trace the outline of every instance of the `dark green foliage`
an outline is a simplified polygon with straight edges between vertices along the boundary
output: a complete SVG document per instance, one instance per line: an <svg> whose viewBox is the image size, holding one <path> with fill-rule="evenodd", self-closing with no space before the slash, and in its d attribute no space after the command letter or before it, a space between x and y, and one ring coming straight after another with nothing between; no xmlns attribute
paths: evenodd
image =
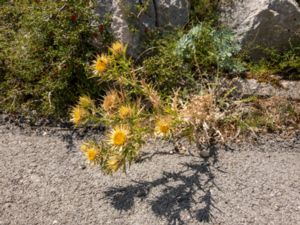
<svg viewBox="0 0 300 225"><path fill-rule="evenodd" d="M197 23L205 21L206 22L214 22L217 20L218 16L217 10L218 6L220 0L190 0L191 8L191 13L190 18L191 22L197 24Z"/></svg>
<svg viewBox="0 0 300 225"><path fill-rule="evenodd" d="M0 15L0 70L1 74L0 83L0 92L1 110L12 110L23 111L34 110L43 115L66 116L67 109L76 101L79 95L88 94L96 96L100 93L100 88L92 80L88 80L87 75L87 65L94 57L96 53L106 46L106 43L110 41L110 37L107 30L107 26L103 23L104 29L97 26L97 20L92 11L92 1L75 0L63 1L41 1L15 1L12 3L2 3ZM95 47L95 42L100 48Z"/></svg>
<svg viewBox="0 0 300 225"><path fill-rule="evenodd" d="M260 74L258 73L276 74L281 76L285 79L298 80L300 79L300 47L291 47L290 49L284 52L282 52L272 49L264 49L265 57L258 62L251 62L251 60L248 64L248 68L250 72Z"/></svg>
<svg viewBox="0 0 300 225"><path fill-rule="evenodd" d="M175 90L180 87L185 87L187 88L193 86L195 81L192 73L190 65L184 63L182 59L176 55L175 51L180 31L172 34L167 35L163 38L157 39L153 45L154 52L153 52L152 56L148 57L144 60L142 64L143 68L142 75L142 79L144 79L148 82L154 84L158 91L165 95L172 93L174 89Z"/></svg>
<svg viewBox="0 0 300 225"><path fill-rule="evenodd" d="M203 78L213 79L220 72L241 72L244 68L234 56L240 50L240 46L235 42L232 33L227 30L223 29L216 30L207 23L201 23L194 27L186 34L179 30L173 32L168 34L162 34L162 37L155 36L154 43L150 49L154 49L151 56L143 60L142 67L142 78L151 83L164 95L168 95L178 88L184 88L187 92L194 91L203 83Z"/></svg>

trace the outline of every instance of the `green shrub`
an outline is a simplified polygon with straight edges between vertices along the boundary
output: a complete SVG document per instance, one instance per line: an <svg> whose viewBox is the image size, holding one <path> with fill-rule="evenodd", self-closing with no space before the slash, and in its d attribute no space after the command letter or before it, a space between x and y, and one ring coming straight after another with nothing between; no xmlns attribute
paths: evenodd
<svg viewBox="0 0 300 225"><path fill-rule="evenodd" d="M186 92L197 91L196 88L202 84L206 85L200 80L204 77L211 79L220 72L240 73L244 68L235 55L240 51L240 45L236 43L232 33L225 29L216 30L207 23L200 23L185 34L180 30L166 34L161 34L161 36L153 38L154 42L151 43L152 55L145 58L142 64L142 68L141 79L145 79L149 83L155 86L158 91L164 96L168 95L178 88L185 89Z"/></svg>
<svg viewBox="0 0 300 225"><path fill-rule="evenodd" d="M265 57L258 62L249 61L248 66L248 70L254 75L259 75L263 74L267 76L265 80L272 75L276 74L281 76L285 79L291 79L300 80L300 47L292 47L288 50L283 53L277 50L271 49L263 49Z"/></svg>
<svg viewBox="0 0 300 225"><path fill-rule="evenodd" d="M205 21L208 22L214 22L217 20L218 16L217 11L219 0L200 0L202 1L196 0L190 0L191 8L190 21L193 23L197 23Z"/></svg>
<svg viewBox="0 0 300 225"><path fill-rule="evenodd" d="M181 58L177 56L175 51L177 42L180 35L179 30L178 32L166 35L157 39L152 44L153 51L151 56L149 56L143 61L142 66L142 70L141 79L145 79L147 82L155 85L156 89L160 91L163 95L167 95L171 93L175 90L180 87L190 87L194 85L195 80L190 66L184 62Z"/></svg>
<svg viewBox="0 0 300 225"><path fill-rule="evenodd" d="M93 81L89 80L86 75L87 71L86 65L97 52L101 51L111 39L107 29L107 21L98 28L97 19L94 15L92 1L75 0L65 1L17 1L5 3L1 6L0 19L0 27L1 31L0 38L0 71L3 75L0 80L1 94L1 109L23 111L34 110L43 115L65 116L66 109L77 100L79 95L85 94L98 95L101 89L95 85ZM97 48L95 44L96 40L99 47Z"/></svg>
<svg viewBox="0 0 300 225"><path fill-rule="evenodd" d="M233 72L241 72L243 69L242 65L233 57L236 54L240 51L240 46L235 40L233 34L229 30L223 29L216 30L207 24L202 23L192 28L186 35L185 35L179 40L176 48L176 52L179 57L193 65L197 66L201 70L205 70L210 69L213 67L222 69L226 71Z"/></svg>

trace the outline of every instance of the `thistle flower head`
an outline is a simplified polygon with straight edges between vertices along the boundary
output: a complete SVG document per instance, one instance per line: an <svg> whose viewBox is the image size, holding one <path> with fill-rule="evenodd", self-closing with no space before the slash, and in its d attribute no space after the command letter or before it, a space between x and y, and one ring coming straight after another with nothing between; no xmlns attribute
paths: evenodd
<svg viewBox="0 0 300 225"><path fill-rule="evenodd" d="M88 143L84 143L80 146L80 150L86 153L89 148L89 144Z"/></svg>
<svg viewBox="0 0 300 225"><path fill-rule="evenodd" d="M87 112L81 107L79 106L77 106L73 108L71 112L71 117L70 121L74 123L75 125L79 125L86 117Z"/></svg>
<svg viewBox="0 0 300 225"><path fill-rule="evenodd" d="M109 138L110 139L109 141L112 145L117 146L123 146L126 142L127 141L129 132L128 129L123 126L116 126L111 132Z"/></svg>
<svg viewBox="0 0 300 225"><path fill-rule="evenodd" d="M103 100L102 107L105 111L109 111L116 108L116 107L119 103L120 102L120 98L117 92L115 91L110 91L104 98Z"/></svg>
<svg viewBox="0 0 300 225"><path fill-rule="evenodd" d="M131 107L127 106L121 106L119 109L119 116L121 119L125 119L131 116L133 111L133 109Z"/></svg>
<svg viewBox="0 0 300 225"><path fill-rule="evenodd" d="M86 155L88 160L92 162L93 160L94 162L97 157L98 152L96 148L88 148L86 151Z"/></svg>
<svg viewBox="0 0 300 225"><path fill-rule="evenodd" d="M162 118L158 119L155 125L155 133L160 136L166 136L170 133L171 129L171 120L168 118Z"/></svg>
<svg viewBox="0 0 300 225"><path fill-rule="evenodd" d="M107 162L107 168L112 172L116 172L120 167L122 163L122 160L120 155L114 155L110 157Z"/></svg>
<svg viewBox="0 0 300 225"><path fill-rule="evenodd" d="M161 107L161 101L160 97L158 93L154 88L153 86L146 84L146 83L143 79L141 82L142 88L144 92L152 104L155 109L157 109Z"/></svg>
<svg viewBox="0 0 300 225"><path fill-rule="evenodd" d="M123 54L125 50L125 46L119 41L117 41L113 43L110 49L113 55L119 55Z"/></svg>
<svg viewBox="0 0 300 225"><path fill-rule="evenodd" d="M78 105L83 108L90 108L95 106L93 105L95 105L93 100L88 96L84 95L86 96L82 96L79 98L79 102Z"/></svg>
<svg viewBox="0 0 300 225"><path fill-rule="evenodd" d="M98 75L102 73L106 70L110 60L109 61L109 57L105 54L101 54L101 56L98 55L96 59L93 63L93 67L92 65L94 72L94 74Z"/></svg>

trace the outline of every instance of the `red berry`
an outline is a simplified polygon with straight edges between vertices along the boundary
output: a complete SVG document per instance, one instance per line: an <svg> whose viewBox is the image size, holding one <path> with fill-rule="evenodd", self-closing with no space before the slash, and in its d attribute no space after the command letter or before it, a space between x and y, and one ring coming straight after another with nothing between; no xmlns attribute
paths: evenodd
<svg viewBox="0 0 300 225"><path fill-rule="evenodd" d="M103 33L104 29L104 25L102 24L101 23L98 27L100 33Z"/></svg>
<svg viewBox="0 0 300 225"><path fill-rule="evenodd" d="M77 20L77 16L78 15L74 14L71 16L71 20L74 22L78 21Z"/></svg>

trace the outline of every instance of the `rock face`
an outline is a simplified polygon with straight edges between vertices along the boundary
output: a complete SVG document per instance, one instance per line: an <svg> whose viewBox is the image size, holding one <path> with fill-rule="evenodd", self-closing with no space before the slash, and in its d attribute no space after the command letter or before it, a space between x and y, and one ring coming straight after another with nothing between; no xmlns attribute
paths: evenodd
<svg viewBox="0 0 300 225"><path fill-rule="evenodd" d="M105 14L110 13L112 16L112 22L111 27L114 34L115 38L127 44L128 44L128 53L135 57L142 51L141 43L148 28L161 27L173 26L171 27L182 26L188 22L190 8L188 0L98 0L98 13L101 17Z"/></svg>
<svg viewBox="0 0 300 225"><path fill-rule="evenodd" d="M156 9L157 21L157 25L162 27L171 26L180 26L184 25L188 22L190 10L190 7L189 0L153 0Z"/></svg>
<svg viewBox="0 0 300 225"><path fill-rule="evenodd" d="M237 78L234 83L243 96L250 96L252 95L264 97L279 97L286 98L299 101L300 99L300 81L280 81L280 86L276 87L270 84L266 83L260 83L256 80L252 79L246 80L248 79L245 79Z"/></svg>
<svg viewBox="0 0 300 225"><path fill-rule="evenodd" d="M289 46L292 43L300 42L300 38L296 36L300 34L300 8L298 4L295 0L230 0L232 1L222 0L220 6L220 21L225 25L232 29L244 48L252 49L256 47L273 47L279 50L283 50ZM261 51L257 50L252 51L254 58L260 58L262 55Z"/></svg>
<svg viewBox="0 0 300 225"><path fill-rule="evenodd" d="M155 11L154 6L150 0L148 5L142 5L147 3L136 3L136 0L114 0L112 6L112 30L116 39L120 40L124 43L128 44L128 53L133 56L137 56L140 52L141 48L140 44L143 38L143 35L146 28L150 28L155 26ZM137 6L144 7L138 11Z"/></svg>

